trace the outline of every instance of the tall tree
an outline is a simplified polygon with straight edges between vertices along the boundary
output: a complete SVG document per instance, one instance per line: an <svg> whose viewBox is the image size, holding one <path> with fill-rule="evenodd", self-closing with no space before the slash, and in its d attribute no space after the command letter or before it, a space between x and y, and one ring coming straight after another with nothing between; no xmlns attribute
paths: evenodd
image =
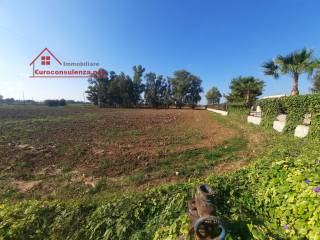
<svg viewBox="0 0 320 240"><path fill-rule="evenodd" d="M145 68L144 68L140 65L138 65L133 67L134 74L133 79L133 84L134 104L137 105L141 100L141 95L143 92L145 88L145 86L142 82L143 73L145 72Z"/></svg>
<svg viewBox="0 0 320 240"><path fill-rule="evenodd" d="M134 104L134 100L133 85L131 78L123 73L119 73L121 74L117 75L114 73L112 73L110 82L108 91L108 95L110 99L110 103L109 105L116 107L120 106L123 107L130 107Z"/></svg>
<svg viewBox="0 0 320 240"><path fill-rule="evenodd" d="M93 74L88 81L89 81L89 86L87 92L88 96L88 100L101 107L107 106L120 107L129 107L133 106L136 102L133 80L127 75L123 73L117 74L111 70L109 75L104 69L100 69L97 73Z"/></svg>
<svg viewBox="0 0 320 240"><path fill-rule="evenodd" d="M113 77L112 75L112 79L110 82L108 90L109 100L109 105L113 107L116 107L121 106L122 102L120 85L121 78L120 80L119 76L114 73Z"/></svg>
<svg viewBox="0 0 320 240"><path fill-rule="evenodd" d="M189 79L191 75L188 71L184 70L177 70L179 71L175 71L173 77L171 78L172 90L172 91L176 106L180 108L185 104L186 94L187 96L190 85L190 81Z"/></svg>
<svg viewBox="0 0 320 240"><path fill-rule="evenodd" d="M145 75L146 86L145 91L145 96L144 96L146 104L151 105L154 107L157 106L156 87L156 74L151 72Z"/></svg>
<svg viewBox="0 0 320 240"><path fill-rule="evenodd" d="M230 88L231 92L230 94L226 96L228 102L245 102L246 105L249 106L253 104L257 97L261 95L263 91L264 86L264 82L263 81L258 79L251 76L245 77L240 76L238 77L233 79L230 84Z"/></svg>
<svg viewBox="0 0 320 240"><path fill-rule="evenodd" d="M123 73L117 74L111 70L109 74L103 69L99 69L99 71L91 76L89 80L89 86L87 92L89 100L100 107L106 106L121 107L131 107L141 103L141 95L144 90L145 102L154 107L164 106L169 107L175 99L176 105L180 107L185 104L188 104L194 108L197 103L201 99L200 94L202 91L200 78L184 70L176 71L172 79L164 77L151 72L143 76L147 84L145 86L142 82L142 78L145 70L141 65L133 66L134 74L133 79Z"/></svg>
<svg viewBox="0 0 320 240"><path fill-rule="evenodd" d="M163 96L163 105L168 108L173 104L172 94L171 81L168 77L165 81L164 85Z"/></svg>
<svg viewBox="0 0 320 240"><path fill-rule="evenodd" d="M222 96L220 92L217 87L213 87L206 93L207 103L210 104L219 104L220 102L220 100Z"/></svg>
<svg viewBox="0 0 320 240"><path fill-rule="evenodd" d="M166 82L165 78L161 75L158 75L158 76L154 73L150 72L145 75L146 82L145 95L145 102L153 107L157 107L161 105L164 105L165 99L164 95L167 85L166 87Z"/></svg>
<svg viewBox="0 0 320 240"><path fill-rule="evenodd" d="M98 105L98 85L91 80L91 77L88 81L90 85L89 85L87 90L85 91L87 95L87 99L95 105Z"/></svg>
<svg viewBox="0 0 320 240"><path fill-rule="evenodd" d="M277 56L274 60L266 61L262 66L264 70L264 74L272 76L277 79L281 73L284 75L289 74L293 78L293 82L292 95L298 95L299 93L298 84L299 78L301 74L307 73L311 76L314 66L313 51L305 48L301 50L296 51L284 56L282 55Z"/></svg>
<svg viewBox="0 0 320 240"><path fill-rule="evenodd" d="M185 70L177 70L179 71L175 71L173 76L171 79L172 89L172 93L177 107L181 108L181 107L186 104L190 104L193 108L197 103L197 102L201 100L200 93L203 91L201 87L201 79Z"/></svg>
<svg viewBox="0 0 320 240"><path fill-rule="evenodd" d="M120 80L120 91L121 99L122 103L121 106L126 107L131 107L134 103L135 105L134 87L132 80L130 77L131 76L126 75L123 73L122 72L119 76Z"/></svg>
<svg viewBox="0 0 320 240"><path fill-rule="evenodd" d="M202 80L198 77L194 75L191 75L190 78L190 82L189 89L186 100L189 105L194 109L197 104L201 99L200 93L204 91L203 90L201 86Z"/></svg>
<svg viewBox="0 0 320 240"><path fill-rule="evenodd" d="M86 92L88 95L87 99L100 107L102 107L107 100L107 95L106 97L108 82L108 74L106 70L102 68L100 68L96 73L92 74L88 81L90 85L89 86L87 91Z"/></svg>

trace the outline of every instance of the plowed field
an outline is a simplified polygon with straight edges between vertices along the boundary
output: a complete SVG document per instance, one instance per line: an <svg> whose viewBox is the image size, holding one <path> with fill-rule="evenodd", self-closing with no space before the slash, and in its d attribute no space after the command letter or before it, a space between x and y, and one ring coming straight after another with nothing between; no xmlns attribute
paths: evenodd
<svg viewBox="0 0 320 240"><path fill-rule="evenodd" d="M60 108L38 107L7 107L0 109L0 192L2 197L19 198L33 197L38 198L63 198L96 193L103 191L112 193L126 189L138 189L170 182L177 182L204 175L218 164L222 162L233 161L234 155L246 148L246 142L235 129L225 126L221 121L217 121L205 110L190 110L164 109L160 110L144 109L100 109L93 107L68 107Z"/></svg>

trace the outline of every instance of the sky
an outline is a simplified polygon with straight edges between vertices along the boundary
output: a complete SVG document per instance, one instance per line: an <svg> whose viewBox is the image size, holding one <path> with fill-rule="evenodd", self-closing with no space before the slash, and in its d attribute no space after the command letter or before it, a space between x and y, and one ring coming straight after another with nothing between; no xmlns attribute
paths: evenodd
<svg viewBox="0 0 320 240"><path fill-rule="evenodd" d="M264 76L261 67L262 63L281 54L286 54L304 47L315 49L315 56L320 57L320 0L314 0L200 0L90 0L58 0L54 1L32 0L25 1L11 0L0 0L0 94L6 98L27 99L41 100L61 98L79 100L83 100L88 84L86 79L40 79L28 78L32 73L31 61L46 47L52 51L57 58L72 62L87 61L97 62L108 71L112 70L132 75L132 66L142 64L147 70L170 77L175 70L185 69L198 76L203 80L203 87L205 92L214 85L224 94L229 93L229 84L233 77L251 75L266 81L266 86L263 96L290 93L292 86L292 79L284 76L276 80L268 76ZM311 80L304 76L300 79L300 93L307 93L311 86ZM203 96L202 103L206 103Z"/></svg>

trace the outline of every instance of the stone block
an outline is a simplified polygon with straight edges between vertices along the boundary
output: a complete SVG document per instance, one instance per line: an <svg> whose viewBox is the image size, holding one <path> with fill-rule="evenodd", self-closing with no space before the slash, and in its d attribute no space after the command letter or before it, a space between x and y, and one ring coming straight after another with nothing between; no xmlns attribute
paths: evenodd
<svg viewBox="0 0 320 240"><path fill-rule="evenodd" d="M256 113L257 112L261 113L262 111L260 106L258 105L256 109Z"/></svg>
<svg viewBox="0 0 320 240"><path fill-rule="evenodd" d="M284 128L286 123L281 121L274 121L273 123L273 127L276 131L281 132L283 132Z"/></svg>
<svg viewBox="0 0 320 240"><path fill-rule="evenodd" d="M279 115L278 115L276 119L281 122L286 122L287 116L286 114L281 114Z"/></svg>
<svg viewBox="0 0 320 240"><path fill-rule="evenodd" d="M309 126L302 125L298 125L295 130L294 135L295 136L301 138L303 138L307 136L309 131Z"/></svg>
<svg viewBox="0 0 320 240"><path fill-rule="evenodd" d="M247 122L250 123L252 123L256 125L260 125L262 118L260 117L252 116L248 116L247 118Z"/></svg>

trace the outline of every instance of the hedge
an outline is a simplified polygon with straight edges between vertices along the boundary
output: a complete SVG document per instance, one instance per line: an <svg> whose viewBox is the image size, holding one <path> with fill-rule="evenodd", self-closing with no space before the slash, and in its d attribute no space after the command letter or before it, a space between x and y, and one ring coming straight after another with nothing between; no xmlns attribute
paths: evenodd
<svg viewBox="0 0 320 240"><path fill-rule="evenodd" d="M287 114L287 122L285 127L284 132L292 134L297 125L302 124L305 114L310 113L312 116L309 136L312 138L316 138L320 136L320 94L309 94L307 95L293 96L277 98L273 99L263 99L258 101L258 103L261 107L263 115L262 124L263 128L271 128L274 120L275 120L277 115L283 113Z"/></svg>
<svg viewBox="0 0 320 240"><path fill-rule="evenodd" d="M250 110L251 109L247 107L245 103L228 103L227 106L227 111L233 113L241 114L245 115L249 114Z"/></svg>

